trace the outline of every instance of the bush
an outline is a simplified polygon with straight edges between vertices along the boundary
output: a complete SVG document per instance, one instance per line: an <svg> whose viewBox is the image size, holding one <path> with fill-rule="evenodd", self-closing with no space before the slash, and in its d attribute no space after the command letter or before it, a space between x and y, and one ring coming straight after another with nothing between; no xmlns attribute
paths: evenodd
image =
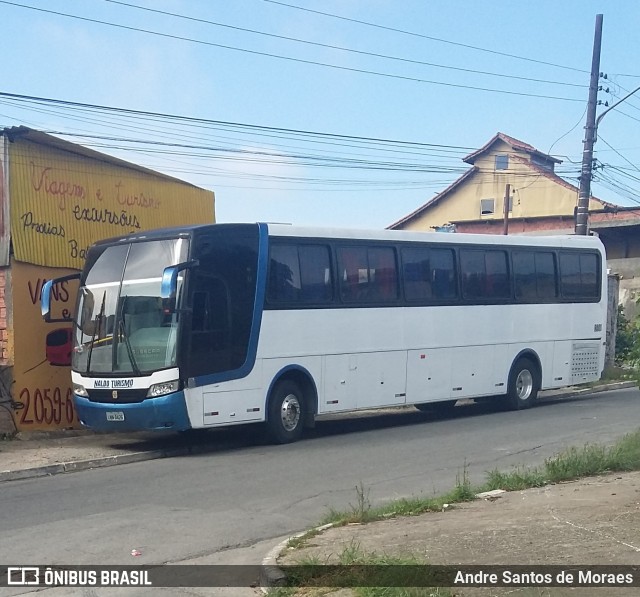
<svg viewBox="0 0 640 597"><path fill-rule="evenodd" d="M624 315L623 307L619 304L616 331L615 362L620 365L625 364L637 367L640 363L640 328L637 316L634 320L630 320Z"/></svg>

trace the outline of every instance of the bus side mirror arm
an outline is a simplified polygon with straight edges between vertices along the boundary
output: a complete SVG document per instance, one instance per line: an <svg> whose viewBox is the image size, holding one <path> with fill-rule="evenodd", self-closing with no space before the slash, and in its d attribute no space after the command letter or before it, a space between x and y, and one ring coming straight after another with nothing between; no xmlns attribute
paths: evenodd
<svg viewBox="0 0 640 597"><path fill-rule="evenodd" d="M175 300L177 289L177 280L179 272L199 266L199 260L191 260L164 269L161 282L161 298L170 302Z"/></svg>
<svg viewBox="0 0 640 597"><path fill-rule="evenodd" d="M49 280L43 285L40 298L41 304L41 313L45 322L49 323L67 321L66 319L51 319L51 295L53 287L58 284L67 281L78 279L80 279L81 274L79 272L50 280Z"/></svg>

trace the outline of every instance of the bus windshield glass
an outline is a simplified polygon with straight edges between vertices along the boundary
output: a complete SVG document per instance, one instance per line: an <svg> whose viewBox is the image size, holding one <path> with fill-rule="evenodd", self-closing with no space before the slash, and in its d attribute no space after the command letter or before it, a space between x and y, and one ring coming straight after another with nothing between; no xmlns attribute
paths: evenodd
<svg viewBox="0 0 640 597"><path fill-rule="evenodd" d="M183 238L107 246L89 268L84 285L80 288L77 323L71 368L82 373L132 375L139 375L176 365L176 349L179 318L177 309L164 310L161 295L161 279L165 268L186 261L189 242ZM180 300L183 277L179 275L176 307Z"/></svg>

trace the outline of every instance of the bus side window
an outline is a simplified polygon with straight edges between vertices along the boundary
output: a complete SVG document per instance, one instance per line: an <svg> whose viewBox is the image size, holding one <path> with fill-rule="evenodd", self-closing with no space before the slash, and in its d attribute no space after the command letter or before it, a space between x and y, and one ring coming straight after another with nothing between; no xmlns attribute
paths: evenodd
<svg viewBox="0 0 640 597"><path fill-rule="evenodd" d="M300 268L298 254L298 248L294 245L274 245L271 249L269 272L268 293L267 297L269 302L276 303L292 303L298 300L300 292Z"/></svg>
<svg viewBox="0 0 640 597"><path fill-rule="evenodd" d="M301 301L305 303L325 303L331 301L333 297L333 293L330 260L330 255L328 246L318 245L301 245L298 249L299 254L301 287L300 296Z"/></svg>
<svg viewBox="0 0 640 597"><path fill-rule="evenodd" d="M486 280L486 285L485 294L488 298L499 299L509 298L511 294L509 280L507 264L507 252L500 250L489 250L485 252Z"/></svg>
<svg viewBox="0 0 640 597"><path fill-rule="evenodd" d="M370 248L368 252L369 263L370 293L370 300L392 301L398 298L398 287L397 274L394 250L391 248L384 248Z"/></svg>
<svg viewBox="0 0 640 597"><path fill-rule="evenodd" d="M460 256L462 275L462 288L464 298L471 299L481 298L485 296L486 282L486 275L484 251L474 250L460 250Z"/></svg>
<svg viewBox="0 0 640 597"><path fill-rule="evenodd" d="M369 279L369 271L366 248L360 247L343 247L338 250L340 270L340 285L341 295L344 300L348 302L354 302L368 299Z"/></svg>
<svg viewBox="0 0 640 597"><path fill-rule="evenodd" d="M434 298L439 300L456 298L457 294L456 274L454 252L450 249L440 249L436 248L430 250L430 269L432 282L431 287Z"/></svg>

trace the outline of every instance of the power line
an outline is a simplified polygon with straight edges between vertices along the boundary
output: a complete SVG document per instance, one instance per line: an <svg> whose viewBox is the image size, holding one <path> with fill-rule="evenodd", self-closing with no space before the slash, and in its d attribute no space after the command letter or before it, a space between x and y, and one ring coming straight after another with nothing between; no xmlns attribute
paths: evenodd
<svg viewBox="0 0 640 597"><path fill-rule="evenodd" d="M360 50L287 36L275 34L247 28L225 24L209 20L137 5L117 0L102 0L110 3L149 12L229 29L288 41L367 56L391 60L449 70L453 70L468 73L526 81L581 88L589 87L582 84L571 83L563 81L557 81L491 72L434 63L401 57Z"/></svg>
<svg viewBox="0 0 640 597"><path fill-rule="evenodd" d="M26 5L6 0L0 0L0 4L13 6L93 23L155 36L240 52L292 62L329 68L345 71L407 81L417 83L480 91L526 97L564 101L582 102L582 99L546 95L491 88L444 82L382 72L343 66L298 58L221 44L165 33L100 20Z"/></svg>
<svg viewBox="0 0 640 597"><path fill-rule="evenodd" d="M604 143L620 157L626 162L630 165L636 170L640 172L640 169L617 150L613 147L600 135L598 139Z"/></svg>
<svg viewBox="0 0 640 597"><path fill-rule="evenodd" d="M33 96L9 93L0 91L0 97L37 102L47 104L101 111L136 116L142 116L198 124L229 126L252 131L256 130L276 132L315 137L373 142L412 147L460 149L461 150L472 150L473 148L461 146L437 144L369 137L337 134L298 129L292 129L209 119L179 115L115 107Z"/></svg>
<svg viewBox="0 0 640 597"><path fill-rule="evenodd" d="M418 33L373 23L357 19L350 18L334 14L293 5L276 0L263 0L266 2L328 17L352 22L367 26L402 34L426 39L456 46L506 57L550 66L582 73L588 73L588 71L554 63L539 60L471 45L426 35Z"/></svg>

